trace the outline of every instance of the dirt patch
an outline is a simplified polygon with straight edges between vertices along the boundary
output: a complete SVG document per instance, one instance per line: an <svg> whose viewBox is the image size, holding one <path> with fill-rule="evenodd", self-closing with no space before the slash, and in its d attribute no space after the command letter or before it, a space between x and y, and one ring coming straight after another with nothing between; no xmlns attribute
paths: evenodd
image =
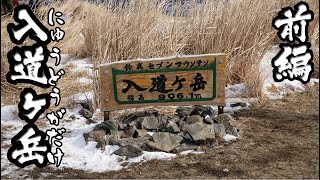
<svg viewBox="0 0 320 180"><path fill-rule="evenodd" d="M100 178L106 179L121 178L229 178L314 178L318 178L319 174L319 141L319 87L314 87L303 93L291 95L280 101L271 101L262 106L255 105L249 110L245 110L235 113L234 116L238 123L241 130L241 138L238 142L215 149L205 149L206 153L197 155L191 154L184 156L179 156L170 161L152 160L147 162L135 164L129 168L118 171L102 173L89 173L84 171L71 169L57 170L50 168L37 169L27 172L31 178Z"/></svg>

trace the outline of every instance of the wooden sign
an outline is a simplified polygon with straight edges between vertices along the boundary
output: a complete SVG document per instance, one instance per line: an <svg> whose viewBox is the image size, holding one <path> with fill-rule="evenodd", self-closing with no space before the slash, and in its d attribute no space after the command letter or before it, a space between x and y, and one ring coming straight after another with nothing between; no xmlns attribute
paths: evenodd
<svg viewBox="0 0 320 180"><path fill-rule="evenodd" d="M214 105L225 106L226 60L226 54L205 54L203 55L195 55L174 57L147 59L139 60L121 61L103 65L100 66L100 110L107 111L119 109L162 105Z"/></svg>

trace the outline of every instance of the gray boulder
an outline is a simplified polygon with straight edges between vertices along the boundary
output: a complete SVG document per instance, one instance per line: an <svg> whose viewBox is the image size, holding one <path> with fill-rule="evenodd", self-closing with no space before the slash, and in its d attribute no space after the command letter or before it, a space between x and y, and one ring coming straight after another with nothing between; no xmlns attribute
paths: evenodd
<svg viewBox="0 0 320 180"><path fill-rule="evenodd" d="M124 156L128 158L132 158L137 157L142 155L143 153L141 149L135 146L131 145L126 145L115 151L112 153L120 156Z"/></svg>
<svg viewBox="0 0 320 180"><path fill-rule="evenodd" d="M203 118L199 115L191 115L193 116L188 116L186 119L186 123L189 124L202 123L203 122Z"/></svg>
<svg viewBox="0 0 320 180"><path fill-rule="evenodd" d="M136 129L134 133L133 134L134 139L135 138L142 137L150 137L150 136L147 132L147 130L143 129Z"/></svg>
<svg viewBox="0 0 320 180"><path fill-rule="evenodd" d="M87 144L88 142L89 141L95 141L100 138L104 138L106 135L105 131L101 130L93 130L93 131L86 133L83 134L84 138L86 142Z"/></svg>
<svg viewBox="0 0 320 180"><path fill-rule="evenodd" d="M175 122L176 121L170 120L169 120L166 126L167 133L168 132L172 133L176 133L180 132L180 128L178 126Z"/></svg>
<svg viewBox="0 0 320 180"><path fill-rule="evenodd" d="M215 136L214 127L211 125L199 123L195 123L197 124L186 124L185 127L186 131L189 133L192 138L196 143L201 144L205 143L208 139L215 139Z"/></svg>
<svg viewBox="0 0 320 180"><path fill-rule="evenodd" d="M204 121L208 124L213 124L214 122L212 118L208 115L207 114L204 118Z"/></svg>
<svg viewBox="0 0 320 180"><path fill-rule="evenodd" d="M118 129L118 121L110 120L102 122L94 127L94 130L103 130L108 134L112 132L110 131L117 131Z"/></svg>
<svg viewBox="0 0 320 180"><path fill-rule="evenodd" d="M214 130L215 132L219 137L223 137L226 133L225 128L223 124L213 123Z"/></svg>
<svg viewBox="0 0 320 180"><path fill-rule="evenodd" d="M185 117L186 117L190 114L193 109L192 107L179 106L176 110L175 112L177 113L180 118Z"/></svg>
<svg viewBox="0 0 320 180"><path fill-rule="evenodd" d="M143 117L143 120L141 122L141 128L143 129L152 130L157 129L160 124L157 118L158 117L154 117L150 116L152 117Z"/></svg>
<svg viewBox="0 0 320 180"><path fill-rule="evenodd" d="M202 114L205 110L206 108L204 106L200 105L195 105L193 108L193 109L189 115L191 116L194 115L200 115L198 116L202 115Z"/></svg>
<svg viewBox="0 0 320 180"><path fill-rule="evenodd" d="M233 127L229 127L226 131L226 133L234 136L239 137L240 135L237 128Z"/></svg>
<svg viewBox="0 0 320 180"><path fill-rule="evenodd" d="M227 130L230 127L234 127L236 126L236 122L233 118L229 113L222 113L224 114L217 115L215 118L215 119L219 124L223 124Z"/></svg>
<svg viewBox="0 0 320 180"><path fill-rule="evenodd" d="M147 145L151 148L154 149L166 152L170 152L171 151L175 148L180 145L180 143L183 139L181 136L165 132L157 132L152 136L152 140L154 141L149 141Z"/></svg>

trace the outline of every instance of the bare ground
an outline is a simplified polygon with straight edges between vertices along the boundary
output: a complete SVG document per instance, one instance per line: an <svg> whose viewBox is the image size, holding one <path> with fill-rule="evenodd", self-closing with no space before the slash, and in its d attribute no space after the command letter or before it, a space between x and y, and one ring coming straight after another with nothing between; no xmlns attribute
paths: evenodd
<svg viewBox="0 0 320 180"><path fill-rule="evenodd" d="M214 149L205 149L206 153L197 155L193 154L183 156L179 156L170 161L154 160L134 165L129 168L118 171L102 173L90 173L79 170L68 169L58 170L51 168L36 169L26 172L30 178L89 178L117 179L126 178L192 178L270 178L293 178L298 179L302 178L317 179L319 174L319 87L312 87L306 92L289 96L282 100L265 102L264 105L255 105L249 110L245 110L235 113L234 116L238 123L241 131L241 138L237 142ZM49 176L42 176L41 173L49 173ZM229 171L227 172L223 171L226 167Z"/></svg>

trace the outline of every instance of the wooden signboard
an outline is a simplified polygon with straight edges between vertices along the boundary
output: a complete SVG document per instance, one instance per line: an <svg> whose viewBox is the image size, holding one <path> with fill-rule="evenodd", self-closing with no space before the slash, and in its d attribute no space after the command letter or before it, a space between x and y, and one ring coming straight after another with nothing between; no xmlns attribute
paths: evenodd
<svg viewBox="0 0 320 180"><path fill-rule="evenodd" d="M100 109L103 111L109 111L119 109L143 107L147 106L182 105L214 105L225 106L226 60L226 54L205 54L203 55L194 55L174 57L134 60L114 62L109 64L100 65Z"/></svg>

